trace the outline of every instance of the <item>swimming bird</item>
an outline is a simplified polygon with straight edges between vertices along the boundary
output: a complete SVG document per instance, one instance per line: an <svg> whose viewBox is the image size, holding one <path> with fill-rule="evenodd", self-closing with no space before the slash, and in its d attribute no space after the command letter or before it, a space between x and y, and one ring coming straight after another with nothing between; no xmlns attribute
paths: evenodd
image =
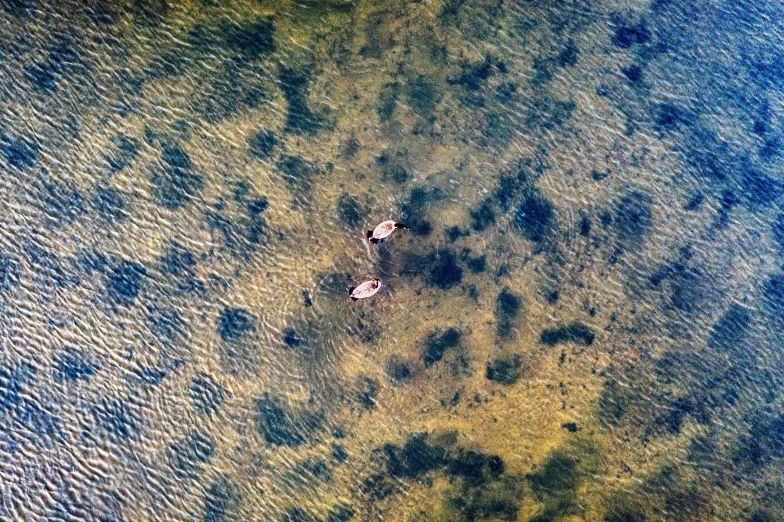
<svg viewBox="0 0 784 522"><path fill-rule="evenodd" d="M407 227L403 223L399 223L392 220L387 220L376 226L374 230L369 230L367 233L367 239L372 243L378 243L393 233L397 229L407 230Z"/></svg>
<svg viewBox="0 0 784 522"><path fill-rule="evenodd" d="M382 288L382 283L380 279L375 278L364 282L355 287L351 287L348 289L349 295L353 301L370 297L377 293Z"/></svg>

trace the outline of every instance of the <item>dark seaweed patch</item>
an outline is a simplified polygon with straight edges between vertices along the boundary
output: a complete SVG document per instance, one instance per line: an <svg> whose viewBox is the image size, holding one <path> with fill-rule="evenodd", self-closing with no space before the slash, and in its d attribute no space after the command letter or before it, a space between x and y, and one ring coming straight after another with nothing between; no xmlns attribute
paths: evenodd
<svg viewBox="0 0 784 522"><path fill-rule="evenodd" d="M447 499L447 505L456 511L454 520L469 522L488 520L500 520L511 522L517 520L521 501L524 497L524 491L521 483L516 477L502 476L494 480L474 486L469 482L465 482L458 492Z"/></svg>
<svg viewBox="0 0 784 522"><path fill-rule="evenodd" d="M339 463L345 462L348 458L348 453L344 446L340 444L334 443L331 446L331 455L333 459Z"/></svg>
<svg viewBox="0 0 784 522"><path fill-rule="evenodd" d="M719 200L720 206L716 221L716 226L721 229L725 228L729 222L729 217L732 210L740 201L736 194L730 190L725 190L721 192L720 202Z"/></svg>
<svg viewBox="0 0 784 522"><path fill-rule="evenodd" d="M447 290L462 282L463 273L461 268L457 265L457 257L451 250L445 249L441 249L430 254L428 258L428 281L430 285L437 287L443 290Z"/></svg>
<svg viewBox="0 0 784 522"><path fill-rule="evenodd" d="M11 411L15 411L23 406L27 394L25 387L33 381L36 371L35 367L27 363L23 363L17 366L11 367L0 366L0 413Z"/></svg>
<svg viewBox="0 0 784 522"><path fill-rule="evenodd" d="M487 266L486 257L483 253L483 255L476 257L469 257L466 261L466 265L471 272L475 274L480 273L485 271Z"/></svg>
<svg viewBox="0 0 784 522"><path fill-rule="evenodd" d="M429 367L442 359L447 350L453 349L459 345L462 335L460 331L454 328L450 328L444 331L439 331L431 332L425 342L425 347L422 358L427 368Z"/></svg>
<svg viewBox="0 0 784 522"><path fill-rule="evenodd" d="M264 130L253 133L248 139L247 146L249 155L255 159L264 159L269 157L278 143L277 136L272 132L268 130Z"/></svg>
<svg viewBox="0 0 784 522"><path fill-rule="evenodd" d="M557 58L558 64L562 67L572 66L577 64L579 59L579 49L573 40L568 40L564 48L559 54Z"/></svg>
<svg viewBox="0 0 784 522"><path fill-rule="evenodd" d="M369 212L369 210L363 205L358 200L355 196L347 193L344 193L339 197L337 205L338 215L345 225L351 228L354 228L361 224L366 218Z"/></svg>
<svg viewBox="0 0 784 522"><path fill-rule="evenodd" d="M231 308L225 307L219 314L216 322L219 335L225 342L238 342L248 334L255 330L255 317L248 313L247 310L240 308Z"/></svg>
<svg viewBox="0 0 784 522"><path fill-rule="evenodd" d="M310 437L321 425L321 416L307 411L291 412L285 409L281 399L266 393L260 398L255 401L258 413L257 424L259 432L267 443L275 445L299 446L306 443Z"/></svg>
<svg viewBox="0 0 784 522"><path fill-rule="evenodd" d="M226 35L226 42L229 48L241 54L246 58L251 59L261 58L275 51L275 26L272 18L263 18L247 24L239 25L228 23L223 23L221 33Z"/></svg>
<svg viewBox="0 0 784 522"><path fill-rule="evenodd" d="M585 346L591 345L595 338L595 334L591 328L579 322L573 322L566 326L548 329L543 330L540 335L540 342L548 346L553 346L563 343L571 342Z"/></svg>
<svg viewBox="0 0 784 522"><path fill-rule="evenodd" d="M51 47L48 57L36 64L26 68L25 75L36 90L49 94L55 91L57 87L57 82L61 80L69 71L80 65L81 61L80 55L72 45L66 42L61 42Z"/></svg>
<svg viewBox="0 0 784 522"><path fill-rule="evenodd" d="M551 522L576 512L579 508L576 502L576 491L579 485L579 478L577 466L578 461L562 452L558 451L550 455L539 471L535 473L526 475L532 490L539 500L544 503L544 509L531 519L530 522Z"/></svg>
<svg viewBox="0 0 784 522"><path fill-rule="evenodd" d="M190 384L188 390L188 394L196 411L201 414L210 414L216 411L222 404L225 398L226 394L224 387L211 376L202 372L200 372L195 375Z"/></svg>
<svg viewBox="0 0 784 522"><path fill-rule="evenodd" d="M548 131L560 126L566 122L571 118L571 114L576 107L574 101L560 101L554 100L546 96L542 96L535 99L528 112L526 119L526 125L531 128L535 128Z"/></svg>
<svg viewBox="0 0 784 522"><path fill-rule="evenodd" d="M689 200L684 207L684 209L691 212L697 210L701 206L705 199L705 196L700 191L693 196Z"/></svg>
<svg viewBox="0 0 784 522"><path fill-rule="evenodd" d="M745 467L757 467L767 464L773 460L779 460L784 457L784 415L773 415L769 412L763 411L752 420L748 433L741 437L735 455L736 460L744 461Z"/></svg>
<svg viewBox="0 0 784 522"><path fill-rule="evenodd" d="M17 259L8 254L0 252L0 292L4 292L8 291L17 285L20 280L20 265Z"/></svg>
<svg viewBox="0 0 784 522"><path fill-rule="evenodd" d="M413 372L408 362L394 355L389 358L386 367L386 375L393 384L399 385L413 377Z"/></svg>
<svg viewBox="0 0 784 522"><path fill-rule="evenodd" d="M215 450L214 443L207 437L195 431L185 438L173 443L168 446L168 455L171 467L179 479L193 479L197 477L201 466L210 459Z"/></svg>
<svg viewBox="0 0 784 522"><path fill-rule="evenodd" d="M262 196L262 197L257 198L252 201L248 203L247 209L249 214L254 217L265 211L268 207L269 203L266 197Z"/></svg>
<svg viewBox="0 0 784 522"><path fill-rule="evenodd" d="M526 475L530 482L533 492L539 496L561 491L575 491L579 483L576 467L578 462L573 458L560 452L556 452L548 458L539 471L533 474Z"/></svg>
<svg viewBox="0 0 784 522"><path fill-rule="evenodd" d="M687 143L682 152L688 162L697 176L717 181L722 181L726 179L733 163L732 159L734 154L727 143L719 139L714 132L698 127L691 134Z"/></svg>
<svg viewBox="0 0 784 522"><path fill-rule="evenodd" d="M735 352L741 350L742 344L746 337L748 328L751 323L751 314L746 310L733 303L728 309L714 325L708 343L708 347L715 350Z"/></svg>
<svg viewBox="0 0 784 522"><path fill-rule="evenodd" d="M56 359L54 377L55 382L61 382L65 381L72 382L79 380L89 380L98 370L98 366L91 361L85 354L75 350L64 350Z"/></svg>
<svg viewBox="0 0 784 522"><path fill-rule="evenodd" d="M125 209L129 202L128 196L114 189L105 187L98 187L94 193L93 203L99 215L105 220L109 222L117 222L121 221L127 217L127 213Z"/></svg>
<svg viewBox="0 0 784 522"><path fill-rule="evenodd" d="M406 168L401 165L388 165L384 170L382 176L383 180L391 179L396 183L401 184L407 181L409 176Z"/></svg>
<svg viewBox="0 0 784 522"><path fill-rule="evenodd" d="M114 173L121 171L131 163L135 159L139 152L140 145L139 141L123 134L117 134L111 138L113 149L109 154L106 159L108 165L111 172Z"/></svg>
<svg viewBox="0 0 784 522"><path fill-rule="evenodd" d="M382 86L380 91L376 109L380 120L382 122L388 121L392 116L397 105L398 98L400 94L400 86L396 83L387 83Z"/></svg>
<svg viewBox="0 0 784 522"><path fill-rule="evenodd" d="M122 261L112 270L107 279L107 290L109 295L116 303L126 305L132 304L140 293L142 289L143 282L147 275L147 271L145 267L138 263L127 261Z"/></svg>
<svg viewBox="0 0 784 522"><path fill-rule="evenodd" d="M471 226L475 231L480 232L496 224L496 214L493 208L492 200L489 198L483 201L477 209L473 209L469 213L471 220Z"/></svg>
<svg viewBox="0 0 784 522"><path fill-rule="evenodd" d="M450 242L453 242L464 236L468 236L470 233L466 230L465 232L455 225L451 227L445 228L445 234L447 238Z"/></svg>
<svg viewBox="0 0 784 522"><path fill-rule="evenodd" d="M639 247L650 231L652 218L651 207L652 203L649 195L637 190L633 190L626 193L619 201L615 215L614 224L617 230L619 240L622 247L633 250Z"/></svg>
<svg viewBox="0 0 784 522"><path fill-rule="evenodd" d="M353 517L356 511L351 507L345 504L338 504L338 505L331 507L324 522L349 522Z"/></svg>
<svg viewBox="0 0 784 522"><path fill-rule="evenodd" d="M541 242L547 237L553 228L554 212L552 204L546 199L532 192L525 195L515 209L512 225L513 229L532 242Z"/></svg>
<svg viewBox="0 0 784 522"><path fill-rule="evenodd" d="M219 238L221 242L221 249L227 251L232 257L238 257L247 262L258 249L266 238L265 232L267 227L266 221L261 214L250 212L264 206L264 199L262 198L248 205L247 215L233 216L228 211L224 200L220 197L212 209L205 212L205 219L210 230L219 232ZM255 203L259 205L254 208Z"/></svg>
<svg viewBox="0 0 784 522"><path fill-rule="evenodd" d="M294 185L298 185L307 188L311 178L315 172L315 167L306 161L299 155L282 155L277 163L277 167L283 174L289 184Z"/></svg>
<svg viewBox="0 0 784 522"><path fill-rule="evenodd" d="M379 383L377 379L365 376L360 376L357 381L356 398L360 405L367 409L373 409L376 405L376 400L379 390Z"/></svg>
<svg viewBox="0 0 784 522"><path fill-rule="evenodd" d="M38 159L39 153L39 146L37 142L23 136L19 136L12 138L0 134L0 153L5 159L9 166L19 169L27 169L35 165Z"/></svg>
<svg viewBox="0 0 784 522"><path fill-rule="evenodd" d="M654 422L665 427L670 434L679 434L685 416L688 414L692 415L696 420L702 424L706 424L710 422L708 415L704 408L698 404L690 397L686 397L668 398L668 409L666 413L655 418Z"/></svg>
<svg viewBox="0 0 784 522"><path fill-rule="evenodd" d="M81 191L78 190L70 180L61 180L63 181L46 182L43 186L41 196L41 201L44 213L44 219L49 226L62 226L72 222L79 217L86 213L85 203Z"/></svg>
<svg viewBox="0 0 784 522"><path fill-rule="evenodd" d="M177 282L178 286L181 291L190 291L196 288L196 280L195 280L197 260L195 255L180 245L172 244L159 262L160 267L163 272L173 277Z"/></svg>
<svg viewBox="0 0 784 522"><path fill-rule="evenodd" d="M774 241L779 247L780 251L784 252L784 212L778 216L778 217L775 223L771 226L771 231ZM2 286L2 277L0 277L0 289ZM2 262L0 262L0 267L2 267ZM2 273L2 268L0 268L0 273Z"/></svg>
<svg viewBox="0 0 784 522"><path fill-rule="evenodd" d="M43 61L25 69L25 76L35 89L47 93L51 93L56 90L57 84L56 82L59 77L52 68L51 63L47 60Z"/></svg>
<svg viewBox="0 0 784 522"><path fill-rule="evenodd" d="M192 170L190 158L183 148L178 145L163 145L161 152L162 166L154 168L150 178L153 189L154 197L157 203L172 209L179 209L199 191L204 183L201 175Z"/></svg>
<svg viewBox="0 0 784 522"><path fill-rule="evenodd" d="M290 328L286 328L283 332L283 341L284 345L290 348L296 348L300 346L302 339L298 337L295 331Z"/></svg>
<svg viewBox="0 0 784 522"><path fill-rule="evenodd" d="M137 435L141 424L141 420L138 414L133 407L126 402L115 398L103 398L100 403L95 405L91 408L93 416L98 427L104 431L109 435L123 440L127 440Z"/></svg>
<svg viewBox="0 0 784 522"><path fill-rule="evenodd" d="M487 362L486 366L485 377L489 380L494 381L507 386L515 384L522 375L524 370L522 359L518 354L514 354L508 357L496 358Z"/></svg>
<svg viewBox="0 0 784 522"><path fill-rule="evenodd" d="M643 71L641 67L637 65L629 65L622 67L621 71L629 83L639 86L641 84L643 75Z"/></svg>
<svg viewBox="0 0 784 522"><path fill-rule="evenodd" d="M422 75L417 75L415 79L406 86L406 92L407 98L411 107L415 113L424 118L433 118L433 113L441 98L434 84Z"/></svg>
<svg viewBox="0 0 784 522"><path fill-rule="evenodd" d="M629 48L635 44L645 44L650 40L651 35L644 22L640 22L639 24L631 25L624 23L619 24L616 28L612 40L615 45L621 48Z"/></svg>
<svg viewBox="0 0 784 522"><path fill-rule="evenodd" d="M383 449L386 459L387 472L390 476L395 477L417 478L432 470L441 468L447 464L446 451L442 448L428 443L428 433L414 433L409 436L405 444L401 448L391 444L384 444Z"/></svg>
<svg viewBox="0 0 784 522"><path fill-rule="evenodd" d="M743 196L747 198L752 209L754 209L758 206L765 207L778 200L784 190L784 187L780 181L764 174L752 166L748 158L744 158L741 162L740 168L741 170L740 180Z"/></svg>
<svg viewBox="0 0 784 522"><path fill-rule="evenodd" d="M762 510L756 510L748 520L748 522L773 522L776 520L773 516Z"/></svg>
<svg viewBox="0 0 784 522"><path fill-rule="evenodd" d="M283 68L279 73L280 86L288 105L286 124L286 131L295 134L311 134L319 130L322 124L322 119L311 111L307 103L308 93L308 85L310 78L308 73L287 68Z"/></svg>
<svg viewBox="0 0 784 522"><path fill-rule="evenodd" d="M250 108L258 106L267 96L265 89L260 85L253 85L246 82L243 73L244 61L240 59L230 59L224 63L207 89L199 104L201 112L208 123L216 123L236 115L243 109L243 105Z"/></svg>
<svg viewBox="0 0 784 522"><path fill-rule="evenodd" d="M548 83L553 79L556 62L553 58L539 56L534 58L532 69L533 69L533 77L531 80L531 86L539 87Z"/></svg>
<svg viewBox="0 0 784 522"><path fill-rule="evenodd" d="M655 121L657 128L661 129L672 130L676 129L680 123L689 123L689 118L678 106L672 103L666 102L659 104L656 108L656 117Z"/></svg>
<svg viewBox="0 0 784 522"><path fill-rule="evenodd" d="M224 522L231 520L239 505L239 493L236 486L225 477L221 477L212 482L206 493L204 503L204 513L203 522Z"/></svg>
<svg viewBox="0 0 784 522"><path fill-rule="evenodd" d="M319 520L312 514L308 511L302 508L298 507L292 507L285 512L279 522L319 522Z"/></svg>
<svg viewBox="0 0 784 522"><path fill-rule="evenodd" d="M487 55L483 61L476 63L467 62L461 65L461 70L460 74L449 79L449 83L459 85L469 91L475 91L483 87L488 79L499 71L506 72L506 66L491 55Z"/></svg>
<svg viewBox="0 0 784 522"><path fill-rule="evenodd" d="M498 322L497 331L499 336L503 338L507 338L511 337L514 319L519 315L522 307L522 300L520 296L506 287L498 294L496 301L495 315Z"/></svg>
<svg viewBox="0 0 784 522"><path fill-rule="evenodd" d="M578 232L581 236L588 237L591 231L591 221L589 217L584 215L581 218L578 224Z"/></svg>
<svg viewBox="0 0 784 522"><path fill-rule="evenodd" d="M178 342L182 341L187 337L188 331L188 327L182 316L180 311L171 306L165 305L155 305L150 307L148 315L148 319L152 333L162 340L167 341Z"/></svg>

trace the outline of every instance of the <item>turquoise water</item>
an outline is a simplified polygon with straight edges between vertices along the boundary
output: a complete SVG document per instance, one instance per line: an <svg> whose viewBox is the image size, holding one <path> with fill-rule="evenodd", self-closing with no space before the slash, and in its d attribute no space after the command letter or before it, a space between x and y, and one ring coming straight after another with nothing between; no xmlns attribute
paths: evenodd
<svg viewBox="0 0 784 522"><path fill-rule="evenodd" d="M782 166L784 59L782 7L774 2L637 2L625 3L470 1L354 2L350 1L132 2L2 0L0 20L0 520L50 521L258 521L463 520L577 521L782 520L784 428L782 333L784 227ZM387 218L408 224L380 246L365 241L366 231ZM346 289L375 276L385 285L373 298L352 303Z"/></svg>

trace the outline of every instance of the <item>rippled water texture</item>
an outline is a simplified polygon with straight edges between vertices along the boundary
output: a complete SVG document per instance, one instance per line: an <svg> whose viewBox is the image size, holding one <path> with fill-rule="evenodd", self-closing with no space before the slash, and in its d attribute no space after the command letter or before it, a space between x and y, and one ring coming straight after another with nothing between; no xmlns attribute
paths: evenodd
<svg viewBox="0 0 784 522"><path fill-rule="evenodd" d="M625 2L257 0L222 2L0 0L0 520L113 522L368 521L784 521L784 318L784 168L784 9L779 2L721 0ZM378 246L367 244L366 231L387 218L409 225ZM385 286L371 299L351 302L346 289L374 276Z"/></svg>

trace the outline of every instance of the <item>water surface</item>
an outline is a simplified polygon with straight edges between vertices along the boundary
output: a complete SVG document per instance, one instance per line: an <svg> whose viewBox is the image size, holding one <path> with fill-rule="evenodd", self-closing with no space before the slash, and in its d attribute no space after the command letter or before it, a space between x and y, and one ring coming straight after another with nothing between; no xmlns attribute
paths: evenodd
<svg viewBox="0 0 784 522"><path fill-rule="evenodd" d="M133 2L2 0L0 31L0 519L44 521L498 521L784 520L784 429L782 329L784 227L781 146L784 130L784 13L777 2L612 2L260 0L240 2L137 0ZM401 220L410 227L377 247L367 244L364 232L386 218ZM371 277L381 277L385 289L372 299L351 303L345 289Z"/></svg>

